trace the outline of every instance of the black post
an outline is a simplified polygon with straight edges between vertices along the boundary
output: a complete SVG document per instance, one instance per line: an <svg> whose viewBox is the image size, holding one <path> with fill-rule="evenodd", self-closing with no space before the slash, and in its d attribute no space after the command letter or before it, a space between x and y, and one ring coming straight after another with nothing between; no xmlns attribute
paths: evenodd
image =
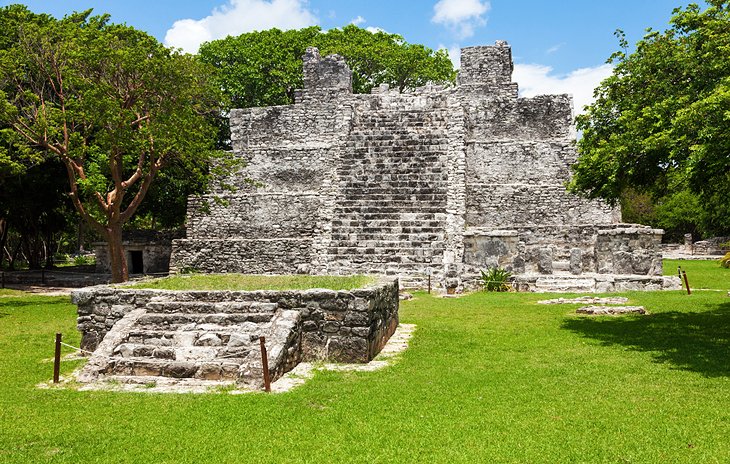
<svg viewBox="0 0 730 464"><path fill-rule="evenodd" d="M56 333L55 340L55 353L54 358L53 379L53 383L56 384L59 382L60 364L61 345L62 335L61 333Z"/></svg>
<svg viewBox="0 0 730 464"><path fill-rule="evenodd" d="M5 288L5 271L0 271L1 277L1 284L0 288Z"/></svg>
<svg viewBox="0 0 730 464"><path fill-rule="evenodd" d="M429 270L428 279L428 293L431 294L431 274Z"/></svg>
<svg viewBox="0 0 730 464"><path fill-rule="evenodd" d="M41 271L41 281L44 286L46 282L45 277L45 269L42 268Z"/></svg>
<svg viewBox="0 0 730 464"><path fill-rule="evenodd" d="M270 383L270 374L268 366L268 360L267 353L265 345L265 339L264 335L259 337L260 342L262 361L263 374L264 386L266 392L271 392Z"/></svg>

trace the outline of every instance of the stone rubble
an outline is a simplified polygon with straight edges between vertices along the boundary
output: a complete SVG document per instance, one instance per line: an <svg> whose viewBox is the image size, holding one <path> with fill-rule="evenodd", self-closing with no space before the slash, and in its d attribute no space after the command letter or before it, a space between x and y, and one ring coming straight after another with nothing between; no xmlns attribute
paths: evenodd
<svg viewBox="0 0 730 464"><path fill-rule="evenodd" d="M549 305L558 304L581 304L604 305L620 305L628 302L628 298L624 297L602 297L583 296L575 298L561 298L545 300L541 300L536 303L541 304L545 304Z"/></svg>
<svg viewBox="0 0 730 464"><path fill-rule="evenodd" d="M634 314L639 314L643 315L648 314L643 306L585 306L576 310L576 313L580 314L597 315L611 315Z"/></svg>

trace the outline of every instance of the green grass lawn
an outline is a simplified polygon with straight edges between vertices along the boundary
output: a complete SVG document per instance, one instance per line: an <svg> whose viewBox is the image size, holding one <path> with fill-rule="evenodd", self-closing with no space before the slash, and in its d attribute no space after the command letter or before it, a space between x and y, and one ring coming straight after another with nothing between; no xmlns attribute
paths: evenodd
<svg viewBox="0 0 730 464"><path fill-rule="evenodd" d="M318 288L337 290L348 290L362 287L375 281L373 277L360 275L350 276L322 276L300 275L282 275L278 276L264 275L220 274L190 274L188 275L178 275L165 278L143 281L130 287L135 288L144 288L174 290L296 290Z"/></svg>
<svg viewBox="0 0 730 464"><path fill-rule="evenodd" d="M645 305L651 316L581 318L572 313L577 306L538 306L534 301L554 295L477 293L457 299L443 299L421 294L401 305L401 321L418 325L410 346L395 365L377 372L322 372L298 389L283 394L203 395L85 392L63 389L40 390L34 385L51 377L54 332L63 332L67 341L78 346L79 336L75 331L75 309L64 297L0 297L0 463L84 462L145 463L275 463L405 463L410 462L493 463L727 463L730 459L730 298L723 292L698 291L689 296L680 291L627 294L633 303ZM80 361L65 361L61 372L68 375Z"/></svg>
<svg viewBox="0 0 730 464"><path fill-rule="evenodd" d="M677 267L681 266L682 270L686 272L691 289L709 289L730 290L730 269L726 268L722 268L717 260L671 260L665 259L663 262L664 275L677 275Z"/></svg>

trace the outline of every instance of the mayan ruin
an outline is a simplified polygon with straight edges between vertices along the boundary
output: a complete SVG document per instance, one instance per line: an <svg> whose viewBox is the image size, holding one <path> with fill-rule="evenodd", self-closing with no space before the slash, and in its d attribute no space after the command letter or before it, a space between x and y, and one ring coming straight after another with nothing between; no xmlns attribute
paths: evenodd
<svg viewBox="0 0 730 464"><path fill-rule="evenodd" d="M517 84L511 81L513 66L510 45L498 40L495 45L464 48L456 87L427 86L406 94L381 86L369 94L353 94L351 71L340 56L320 57L317 49L309 48L304 58L304 86L293 105L233 110L230 119L233 152L247 164L231 181L239 190L234 194L219 192L227 204L191 198L188 208L187 238L174 241L171 269L209 272L344 274L362 273L398 276L403 287L424 286L429 275L441 290L458 291L472 287L479 270L499 266L517 274L517 289L530 290L610 291L632 289L660 289L674 283L661 277L660 230L634 224L622 224L620 211L600 201L587 200L566 192L565 185L576 157L572 102L569 94L519 98Z"/></svg>

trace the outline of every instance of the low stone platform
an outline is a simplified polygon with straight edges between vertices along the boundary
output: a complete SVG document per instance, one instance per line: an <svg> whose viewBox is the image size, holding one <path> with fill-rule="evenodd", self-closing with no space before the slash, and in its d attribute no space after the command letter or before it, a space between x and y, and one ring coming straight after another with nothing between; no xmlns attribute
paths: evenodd
<svg viewBox="0 0 730 464"><path fill-rule="evenodd" d="M612 274L583 274L578 276L553 274L554 275L532 274L514 276L513 289L522 292L586 293L603 293L629 291L678 290L682 288L679 278L675 276L618 275Z"/></svg>
<svg viewBox="0 0 730 464"><path fill-rule="evenodd" d="M648 314L643 306L585 306L576 310L576 313L580 314L595 315L611 315L634 314L638 314L643 315Z"/></svg>
<svg viewBox="0 0 730 464"><path fill-rule="evenodd" d="M119 288L105 286L93 287L73 292L72 301L78 305L78 326L82 334L82 349L94 353L77 377L80 382L97 382L106 378L120 382L148 382L156 384L232 381L256 389L264 386L259 337L265 336L270 377L275 380L303 360L329 360L339 362L368 362L379 352L398 325L398 280L382 280L372 286L349 291L316 289L301 291L177 291Z"/></svg>

